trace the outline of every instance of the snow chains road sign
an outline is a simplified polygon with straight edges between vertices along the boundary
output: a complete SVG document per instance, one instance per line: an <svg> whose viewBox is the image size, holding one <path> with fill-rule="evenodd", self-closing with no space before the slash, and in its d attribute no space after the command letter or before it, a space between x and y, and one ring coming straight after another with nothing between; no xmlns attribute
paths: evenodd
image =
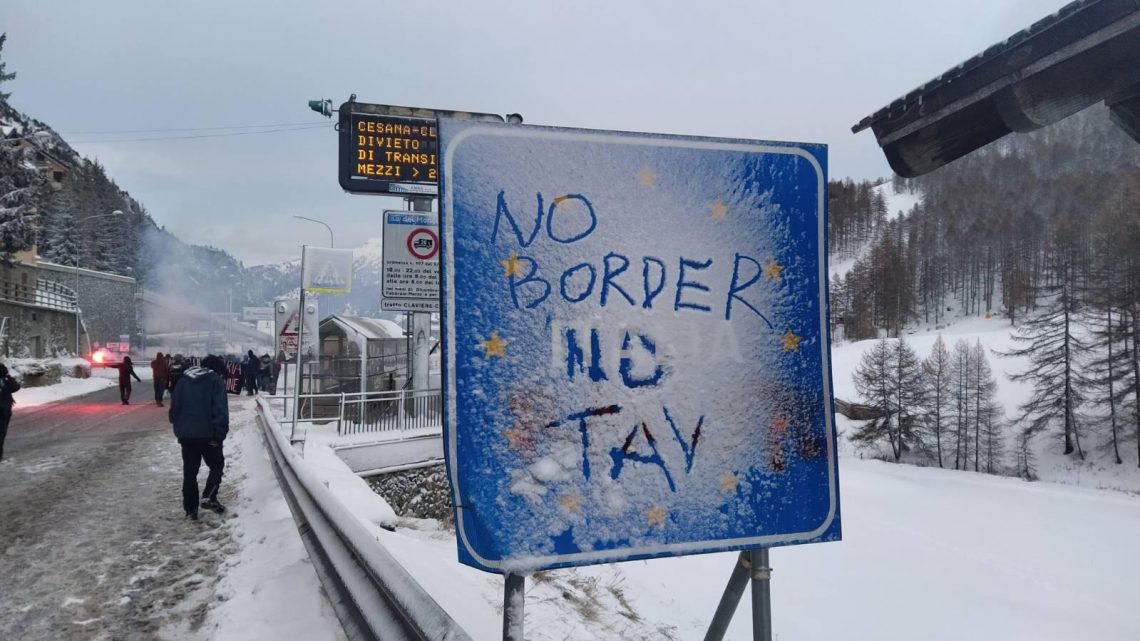
<svg viewBox="0 0 1140 641"><path fill-rule="evenodd" d="M439 312L439 257L438 214L434 212L394 211L385 211L383 222L383 259L382 310L391 311Z"/></svg>
<svg viewBox="0 0 1140 641"><path fill-rule="evenodd" d="M821 145L697 138L441 121L444 437L462 563L501 573L634 559L840 539L839 497L826 318L826 147Z"/></svg>

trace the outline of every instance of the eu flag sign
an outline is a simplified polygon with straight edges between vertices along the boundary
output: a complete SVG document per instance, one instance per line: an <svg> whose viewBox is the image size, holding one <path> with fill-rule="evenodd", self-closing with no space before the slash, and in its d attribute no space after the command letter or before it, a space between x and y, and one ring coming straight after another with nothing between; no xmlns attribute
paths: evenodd
<svg viewBox="0 0 1140 641"><path fill-rule="evenodd" d="M488 571L507 573L624 560L834 540L840 538L839 497L829 364L826 244L826 148L821 145L606 132L440 120L445 450L453 495L460 561Z"/></svg>

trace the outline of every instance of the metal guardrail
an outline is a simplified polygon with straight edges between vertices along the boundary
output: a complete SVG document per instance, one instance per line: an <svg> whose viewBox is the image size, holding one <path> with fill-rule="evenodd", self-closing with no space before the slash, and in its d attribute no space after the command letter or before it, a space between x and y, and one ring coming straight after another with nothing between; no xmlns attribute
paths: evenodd
<svg viewBox="0 0 1140 641"><path fill-rule="evenodd" d="M442 426L442 402L440 389L427 390L400 390L376 392L298 394L299 419L307 422L336 421L339 434L382 433ZM279 397L262 397L270 403L280 403L282 420L292 421L292 416L285 414L291 399L288 395Z"/></svg>
<svg viewBox="0 0 1140 641"><path fill-rule="evenodd" d="M348 639L358 641L471 641L469 636L409 574L320 480L303 468L296 453L274 424L268 402L259 398L257 419L271 455L274 469L310 556Z"/></svg>

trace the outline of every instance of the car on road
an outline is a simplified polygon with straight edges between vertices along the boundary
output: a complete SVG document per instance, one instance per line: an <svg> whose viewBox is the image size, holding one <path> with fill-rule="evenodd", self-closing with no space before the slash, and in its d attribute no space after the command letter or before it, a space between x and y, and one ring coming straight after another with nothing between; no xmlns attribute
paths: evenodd
<svg viewBox="0 0 1140 641"><path fill-rule="evenodd" d="M98 348L91 353L87 359L91 364L93 368L108 367L114 367L121 363L123 359L123 354L111 351L104 348Z"/></svg>

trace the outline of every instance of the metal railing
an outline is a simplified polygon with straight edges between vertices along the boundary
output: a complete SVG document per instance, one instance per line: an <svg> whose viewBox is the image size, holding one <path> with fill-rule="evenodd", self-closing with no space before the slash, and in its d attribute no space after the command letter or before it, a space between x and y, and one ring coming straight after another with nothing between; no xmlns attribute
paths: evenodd
<svg viewBox="0 0 1140 641"><path fill-rule="evenodd" d="M78 308L76 295L73 289L51 280L38 279L35 286L27 285L8 280L0 281L0 299L50 308L68 312L75 312Z"/></svg>
<svg viewBox="0 0 1140 641"><path fill-rule="evenodd" d="M75 311L78 305L75 290L71 288L54 281L40 278L37 282L37 287L34 295L36 304L65 311Z"/></svg>
<svg viewBox="0 0 1140 641"><path fill-rule="evenodd" d="M442 425L442 403L440 389L426 390L399 390L379 392L331 393L298 394L298 420L315 423L336 421L338 434L382 433L424 429ZM287 421L293 420L290 410L291 397L287 395L279 397L262 397L274 408L281 408L278 416Z"/></svg>

